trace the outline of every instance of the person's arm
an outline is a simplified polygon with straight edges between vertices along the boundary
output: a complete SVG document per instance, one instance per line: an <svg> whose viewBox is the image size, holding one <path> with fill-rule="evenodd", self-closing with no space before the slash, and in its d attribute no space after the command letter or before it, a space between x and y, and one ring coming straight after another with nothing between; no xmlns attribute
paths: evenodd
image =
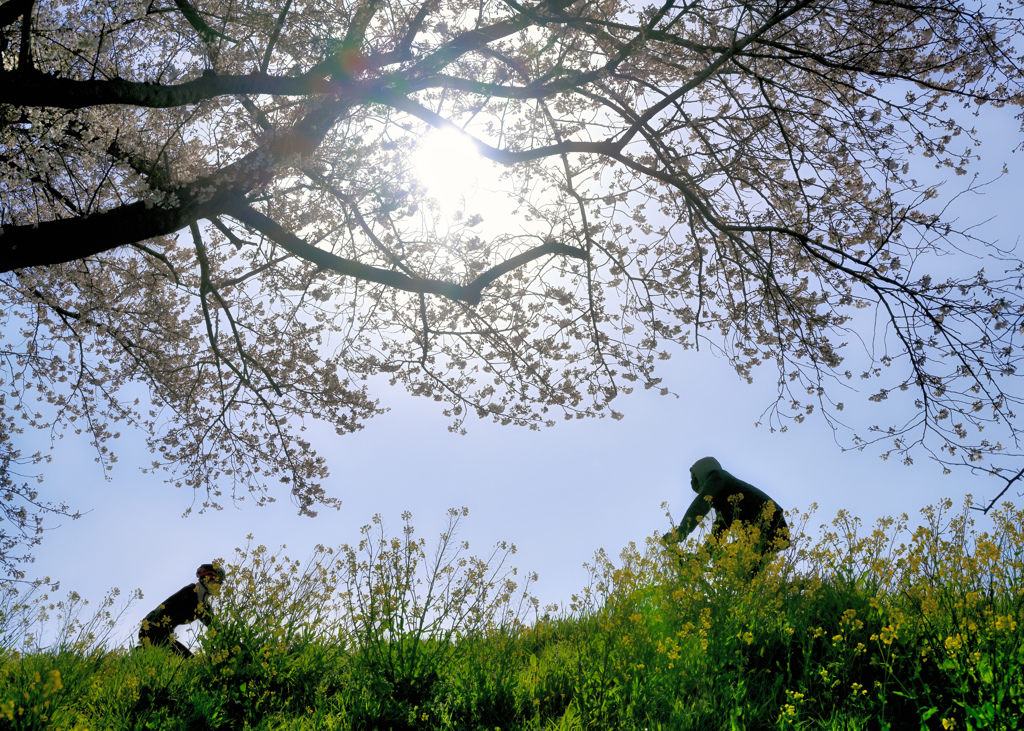
<svg viewBox="0 0 1024 731"><path fill-rule="evenodd" d="M676 531L677 541L684 541L696 528L711 509L712 494L705 488L696 496L681 520L679 525Z"/></svg>

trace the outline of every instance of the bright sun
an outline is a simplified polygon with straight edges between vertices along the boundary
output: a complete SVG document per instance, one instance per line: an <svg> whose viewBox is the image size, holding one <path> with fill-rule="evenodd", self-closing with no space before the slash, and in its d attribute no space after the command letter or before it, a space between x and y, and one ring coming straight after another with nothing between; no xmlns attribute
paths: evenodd
<svg viewBox="0 0 1024 731"><path fill-rule="evenodd" d="M459 206L465 197L472 194L478 186L479 178L483 169L484 161L472 142L455 129L447 128L428 132L412 156L416 176L426 188L430 196L438 200L443 210L450 211Z"/></svg>

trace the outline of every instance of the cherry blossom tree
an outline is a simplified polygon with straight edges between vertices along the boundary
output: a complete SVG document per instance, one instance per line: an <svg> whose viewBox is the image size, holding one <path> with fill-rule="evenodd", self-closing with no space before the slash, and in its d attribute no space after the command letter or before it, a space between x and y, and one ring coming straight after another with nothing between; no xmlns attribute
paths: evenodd
<svg viewBox="0 0 1024 731"><path fill-rule="evenodd" d="M763 418L774 429L814 416L846 436L844 444L910 460L917 453L1014 479L1009 458L1020 454L1015 391L1022 328L1021 259L943 215L950 200L931 168L977 187L970 173L981 140L964 120L1022 105L1021 4L934 0L674 0L642 7L628 0L246 0L6 0L0 6L0 280L3 326L2 412L4 429L86 432L104 464L117 429L139 428L153 451L152 465L214 506L224 498L272 500L281 481L304 514L337 502L321 488L328 468L302 434L309 419L321 420L344 436L381 410L371 390L390 383L441 403L456 432L473 416L535 428L590 415L620 417L611 402L637 385L668 392L654 365L682 350L704 348L728 362L742 378L777 377L778 397ZM416 171L415 154L430 130L454 130L497 167L501 205L441 207ZM890 424L848 407L859 397L900 420Z"/></svg>

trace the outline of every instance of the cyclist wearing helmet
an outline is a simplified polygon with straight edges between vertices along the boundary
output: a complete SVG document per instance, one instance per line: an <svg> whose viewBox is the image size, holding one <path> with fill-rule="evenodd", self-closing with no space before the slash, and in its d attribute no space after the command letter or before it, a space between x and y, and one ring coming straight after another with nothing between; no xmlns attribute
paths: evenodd
<svg viewBox="0 0 1024 731"><path fill-rule="evenodd" d="M187 657L193 656L191 651L174 638L174 630L177 626L190 623L198 619L207 627L211 621L213 613L208 598L217 594L225 577L225 570L213 564L207 563L202 565L196 570L197 582L186 586L168 598L155 609L148 614L142 622L139 634L139 641L142 646L155 645L167 647L177 654Z"/></svg>

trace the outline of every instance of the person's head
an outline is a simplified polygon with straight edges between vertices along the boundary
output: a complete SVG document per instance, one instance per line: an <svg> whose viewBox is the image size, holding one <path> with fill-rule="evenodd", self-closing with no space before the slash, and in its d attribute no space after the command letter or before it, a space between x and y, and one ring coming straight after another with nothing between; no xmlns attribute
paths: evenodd
<svg viewBox="0 0 1024 731"><path fill-rule="evenodd" d="M226 572L220 567L210 563L204 563L196 570L196 576L206 589L212 594L216 594L219 590L226 576Z"/></svg>
<svg viewBox="0 0 1024 731"><path fill-rule="evenodd" d="M694 492L700 492L704 485L709 473L716 470L721 471L722 467L718 460L713 457L708 456L698 460L690 467L691 481L691 487Z"/></svg>

